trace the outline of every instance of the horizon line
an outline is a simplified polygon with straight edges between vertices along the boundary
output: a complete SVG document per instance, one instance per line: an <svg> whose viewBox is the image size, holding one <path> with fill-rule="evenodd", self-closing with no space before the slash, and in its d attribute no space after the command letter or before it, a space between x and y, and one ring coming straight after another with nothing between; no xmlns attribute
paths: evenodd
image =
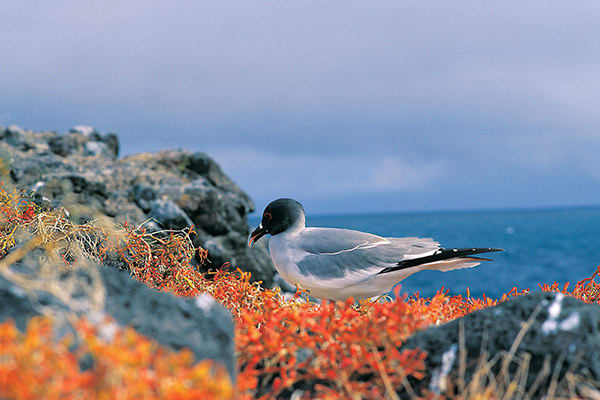
<svg viewBox="0 0 600 400"><path fill-rule="evenodd" d="M472 209L465 208L449 209L421 210L391 211L362 212L318 213L314 213L306 214L307 217L371 217L403 215L451 214L485 213L511 212L538 211L556 211L567 210L590 209L600 209L600 203L593 204L563 205L529 206L476 208ZM247 215L250 217L259 216L259 212L255 210Z"/></svg>

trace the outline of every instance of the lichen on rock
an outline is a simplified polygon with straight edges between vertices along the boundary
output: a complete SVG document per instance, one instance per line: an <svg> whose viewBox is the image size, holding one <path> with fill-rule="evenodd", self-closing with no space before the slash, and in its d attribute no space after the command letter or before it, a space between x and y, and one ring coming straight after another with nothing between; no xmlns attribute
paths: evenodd
<svg viewBox="0 0 600 400"><path fill-rule="evenodd" d="M247 194L228 177L214 160L205 153L180 150L167 150L156 153L143 153L119 158L119 139L114 133L102 134L92 127L79 125L65 133L28 131L16 126L6 128L0 127L0 152L10 155L8 162L9 176L16 186L33 192L42 200L54 205L83 204L115 219L119 222L137 226L147 221L147 229L180 229L193 224L197 233L193 243L208 250L208 261L204 268L219 268L226 263L252 273L253 280L261 280L267 285L271 284L275 271L265 246L247 247L246 242L249 231L247 215L254 210L254 204Z"/></svg>

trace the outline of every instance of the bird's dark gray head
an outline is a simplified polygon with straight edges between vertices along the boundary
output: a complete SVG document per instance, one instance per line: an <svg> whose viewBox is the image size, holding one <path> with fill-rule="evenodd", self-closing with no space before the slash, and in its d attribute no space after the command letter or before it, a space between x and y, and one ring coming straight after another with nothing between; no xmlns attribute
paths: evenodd
<svg viewBox="0 0 600 400"><path fill-rule="evenodd" d="M261 224L269 234L274 235L282 232L304 220L304 210L302 205L298 201L288 198L283 198L272 201L265 209L263 213Z"/></svg>
<svg viewBox="0 0 600 400"><path fill-rule="evenodd" d="M249 245L258 240L266 234L276 235L296 226L303 228L305 216L303 206L298 201L288 198L282 198L273 201L266 207L263 213L261 222L258 228L253 231L250 237Z"/></svg>

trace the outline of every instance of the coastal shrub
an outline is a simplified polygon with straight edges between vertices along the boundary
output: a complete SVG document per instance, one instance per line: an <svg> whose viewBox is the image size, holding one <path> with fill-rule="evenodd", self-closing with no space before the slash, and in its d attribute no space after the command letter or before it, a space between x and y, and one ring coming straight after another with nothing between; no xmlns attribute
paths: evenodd
<svg viewBox="0 0 600 400"><path fill-rule="evenodd" d="M194 364L192 352L188 351L173 352L138 334L131 328L116 332L110 343L100 338L94 326L81 319L76 325L78 336L77 349L73 352L73 337L66 337L57 341L54 337L50 318L34 317L29 322L26 332L21 333L10 320L0 323L0 396L4 399L135 399L146 398L177 399L233 399L233 389L226 371L207 360ZM92 366L82 371L79 360L87 360Z"/></svg>
<svg viewBox="0 0 600 400"><path fill-rule="evenodd" d="M22 193L0 190L0 274L5 273L8 266L20 258L23 247L41 247L61 262L53 268L64 268L82 257L102 262L111 257L129 270L133 277L153 288L186 297L208 293L230 310L235 320L238 373L235 389L221 369L208 362L194 363L191 353L170 351L130 329L119 331L110 342L101 339L93 325L82 319L76 323L79 346L73 351L71 337L56 341L51 334L51 320L47 318L32 318L25 333L19 332L10 320L0 324L0 392L3 398L134 398L150 397L171 398L287 398L294 396L304 398L344 399L397 398L396 391L401 389L409 395L414 395L410 382L418 382L424 375L425 352L417 350L401 350L401 344L417 330L448 321L527 293L516 288L497 299L452 295L444 287L431 297L396 295L393 300L375 303L350 301L314 303L302 298L300 292L293 298L286 298L276 290L263 288L259 282L252 282L250 274L226 264L216 271L202 272L194 266L193 259L206 259L206 250L194 248L191 239L194 229L148 233L142 227L114 226L92 220L82 224L74 223L63 210L45 211ZM600 268L591 277L578 283L569 290L569 285L541 284L541 290L559 292L592 303L600 303L600 285L596 281ZM93 361L85 370L78 365L82 357L90 357ZM483 388L481 398L495 398Z"/></svg>

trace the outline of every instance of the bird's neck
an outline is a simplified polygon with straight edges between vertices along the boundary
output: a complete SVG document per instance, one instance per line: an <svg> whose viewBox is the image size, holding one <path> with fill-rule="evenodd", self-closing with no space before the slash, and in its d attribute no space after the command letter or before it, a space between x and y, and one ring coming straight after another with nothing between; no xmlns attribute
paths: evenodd
<svg viewBox="0 0 600 400"><path fill-rule="evenodd" d="M302 217L298 219L295 223L283 232L278 235L284 239L290 237L295 236L302 232L305 228L305 218L303 215Z"/></svg>

